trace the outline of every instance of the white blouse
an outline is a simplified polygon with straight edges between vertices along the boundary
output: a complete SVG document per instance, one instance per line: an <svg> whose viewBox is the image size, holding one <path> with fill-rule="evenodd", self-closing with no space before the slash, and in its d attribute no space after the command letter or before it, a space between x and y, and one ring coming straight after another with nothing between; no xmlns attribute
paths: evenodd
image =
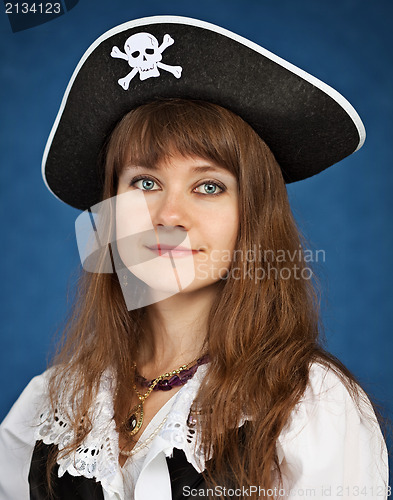
<svg viewBox="0 0 393 500"><path fill-rule="evenodd" d="M388 497L388 463L386 446L374 413L367 399L361 400L359 411L345 387L332 370L316 363L311 366L309 383L303 396L295 407L287 424L280 434L277 444L277 451L284 484L280 491L278 487L273 492L276 498L354 499L381 500ZM92 413L94 425L83 446L70 457L58 460L60 477L66 472L72 475L93 478L101 483L105 500L171 500L171 484L166 460L176 448L183 450L188 461L199 473L204 470L206 457L202 454L197 433L191 434L186 423L190 408L208 366L200 366L195 376L165 404L145 429L136 446L140 450L121 468L118 463L119 445L113 417L113 381L110 375L103 376ZM56 444L61 450L72 437L72 433L60 409L53 416L48 406L46 393L49 370L31 380L0 427L0 500L29 500L28 476L33 449L37 440L42 440L47 444ZM185 496L196 496L196 491L184 491ZM242 491L245 497L249 491ZM257 489L263 486L253 485Z"/></svg>

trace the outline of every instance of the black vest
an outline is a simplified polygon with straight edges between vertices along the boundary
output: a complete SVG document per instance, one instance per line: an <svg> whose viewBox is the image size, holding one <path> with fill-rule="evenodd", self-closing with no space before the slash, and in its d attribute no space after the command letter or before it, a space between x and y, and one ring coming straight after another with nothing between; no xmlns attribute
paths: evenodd
<svg viewBox="0 0 393 500"><path fill-rule="evenodd" d="M200 496L183 496L183 487L188 487L189 489L206 490L206 484L203 474L197 472L194 468L187 460L182 450L174 449L172 458L166 458L167 462L171 481L172 500L182 500L186 498L210 498L206 495ZM93 479L89 479L82 476L72 476L66 472L60 479L58 476L58 464L54 469L53 482L53 498L57 500L104 500L101 484ZM29 475L30 500L49 500L46 476L46 466L49 454L55 445L46 445L39 441L34 448Z"/></svg>

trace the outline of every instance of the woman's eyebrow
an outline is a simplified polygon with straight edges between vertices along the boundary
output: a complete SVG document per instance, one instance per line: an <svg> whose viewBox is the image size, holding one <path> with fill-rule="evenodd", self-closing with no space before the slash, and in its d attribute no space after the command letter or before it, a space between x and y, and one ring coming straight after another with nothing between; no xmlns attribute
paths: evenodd
<svg viewBox="0 0 393 500"><path fill-rule="evenodd" d="M194 172L201 173L216 171L217 172L229 172L226 168L215 165L202 165L200 166L196 166L190 167L190 170ZM129 165L125 167L123 171L136 170L147 169L155 171L160 170L161 167L159 167L156 165Z"/></svg>
<svg viewBox="0 0 393 500"><path fill-rule="evenodd" d="M210 166L208 165L204 166L199 166L191 167L192 172L193 171L202 173L207 172L213 171L224 172L228 170L224 168L219 166L213 165Z"/></svg>

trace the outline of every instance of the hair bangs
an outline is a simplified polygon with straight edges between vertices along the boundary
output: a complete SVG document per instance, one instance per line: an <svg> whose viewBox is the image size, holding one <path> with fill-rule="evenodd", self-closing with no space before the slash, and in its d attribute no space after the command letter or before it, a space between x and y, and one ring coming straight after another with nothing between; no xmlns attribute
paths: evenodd
<svg viewBox="0 0 393 500"><path fill-rule="evenodd" d="M245 126L243 120L229 111L216 105L200 101L186 101L173 99L168 106L168 100L150 103L130 111L119 123L112 136L110 143L110 149L117 152L114 161L115 172L118 178L125 165L154 166L165 161L178 154L185 157L190 156L196 156L210 160L230 171L235 177L239 178L239 158L232 153L238 150L237 137L237 130Z"/></svg>

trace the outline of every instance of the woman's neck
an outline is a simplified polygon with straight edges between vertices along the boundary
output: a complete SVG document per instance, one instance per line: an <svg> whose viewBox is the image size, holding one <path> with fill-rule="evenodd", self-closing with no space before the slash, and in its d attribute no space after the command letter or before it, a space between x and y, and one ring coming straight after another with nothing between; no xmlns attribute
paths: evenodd
<svg viewBox="0 0 393 500"><path fill-rule="evenodd" d="M214 285L188 293L184 292L149 306L148 311L150 327L153 341L152 345L144 345L141 350L137 369L147 378L153 378L167 371L173 370L184 364L190 363L204 354L203 348L207 330L207 319L214 299L217 292L217 286Z"/></svg>

